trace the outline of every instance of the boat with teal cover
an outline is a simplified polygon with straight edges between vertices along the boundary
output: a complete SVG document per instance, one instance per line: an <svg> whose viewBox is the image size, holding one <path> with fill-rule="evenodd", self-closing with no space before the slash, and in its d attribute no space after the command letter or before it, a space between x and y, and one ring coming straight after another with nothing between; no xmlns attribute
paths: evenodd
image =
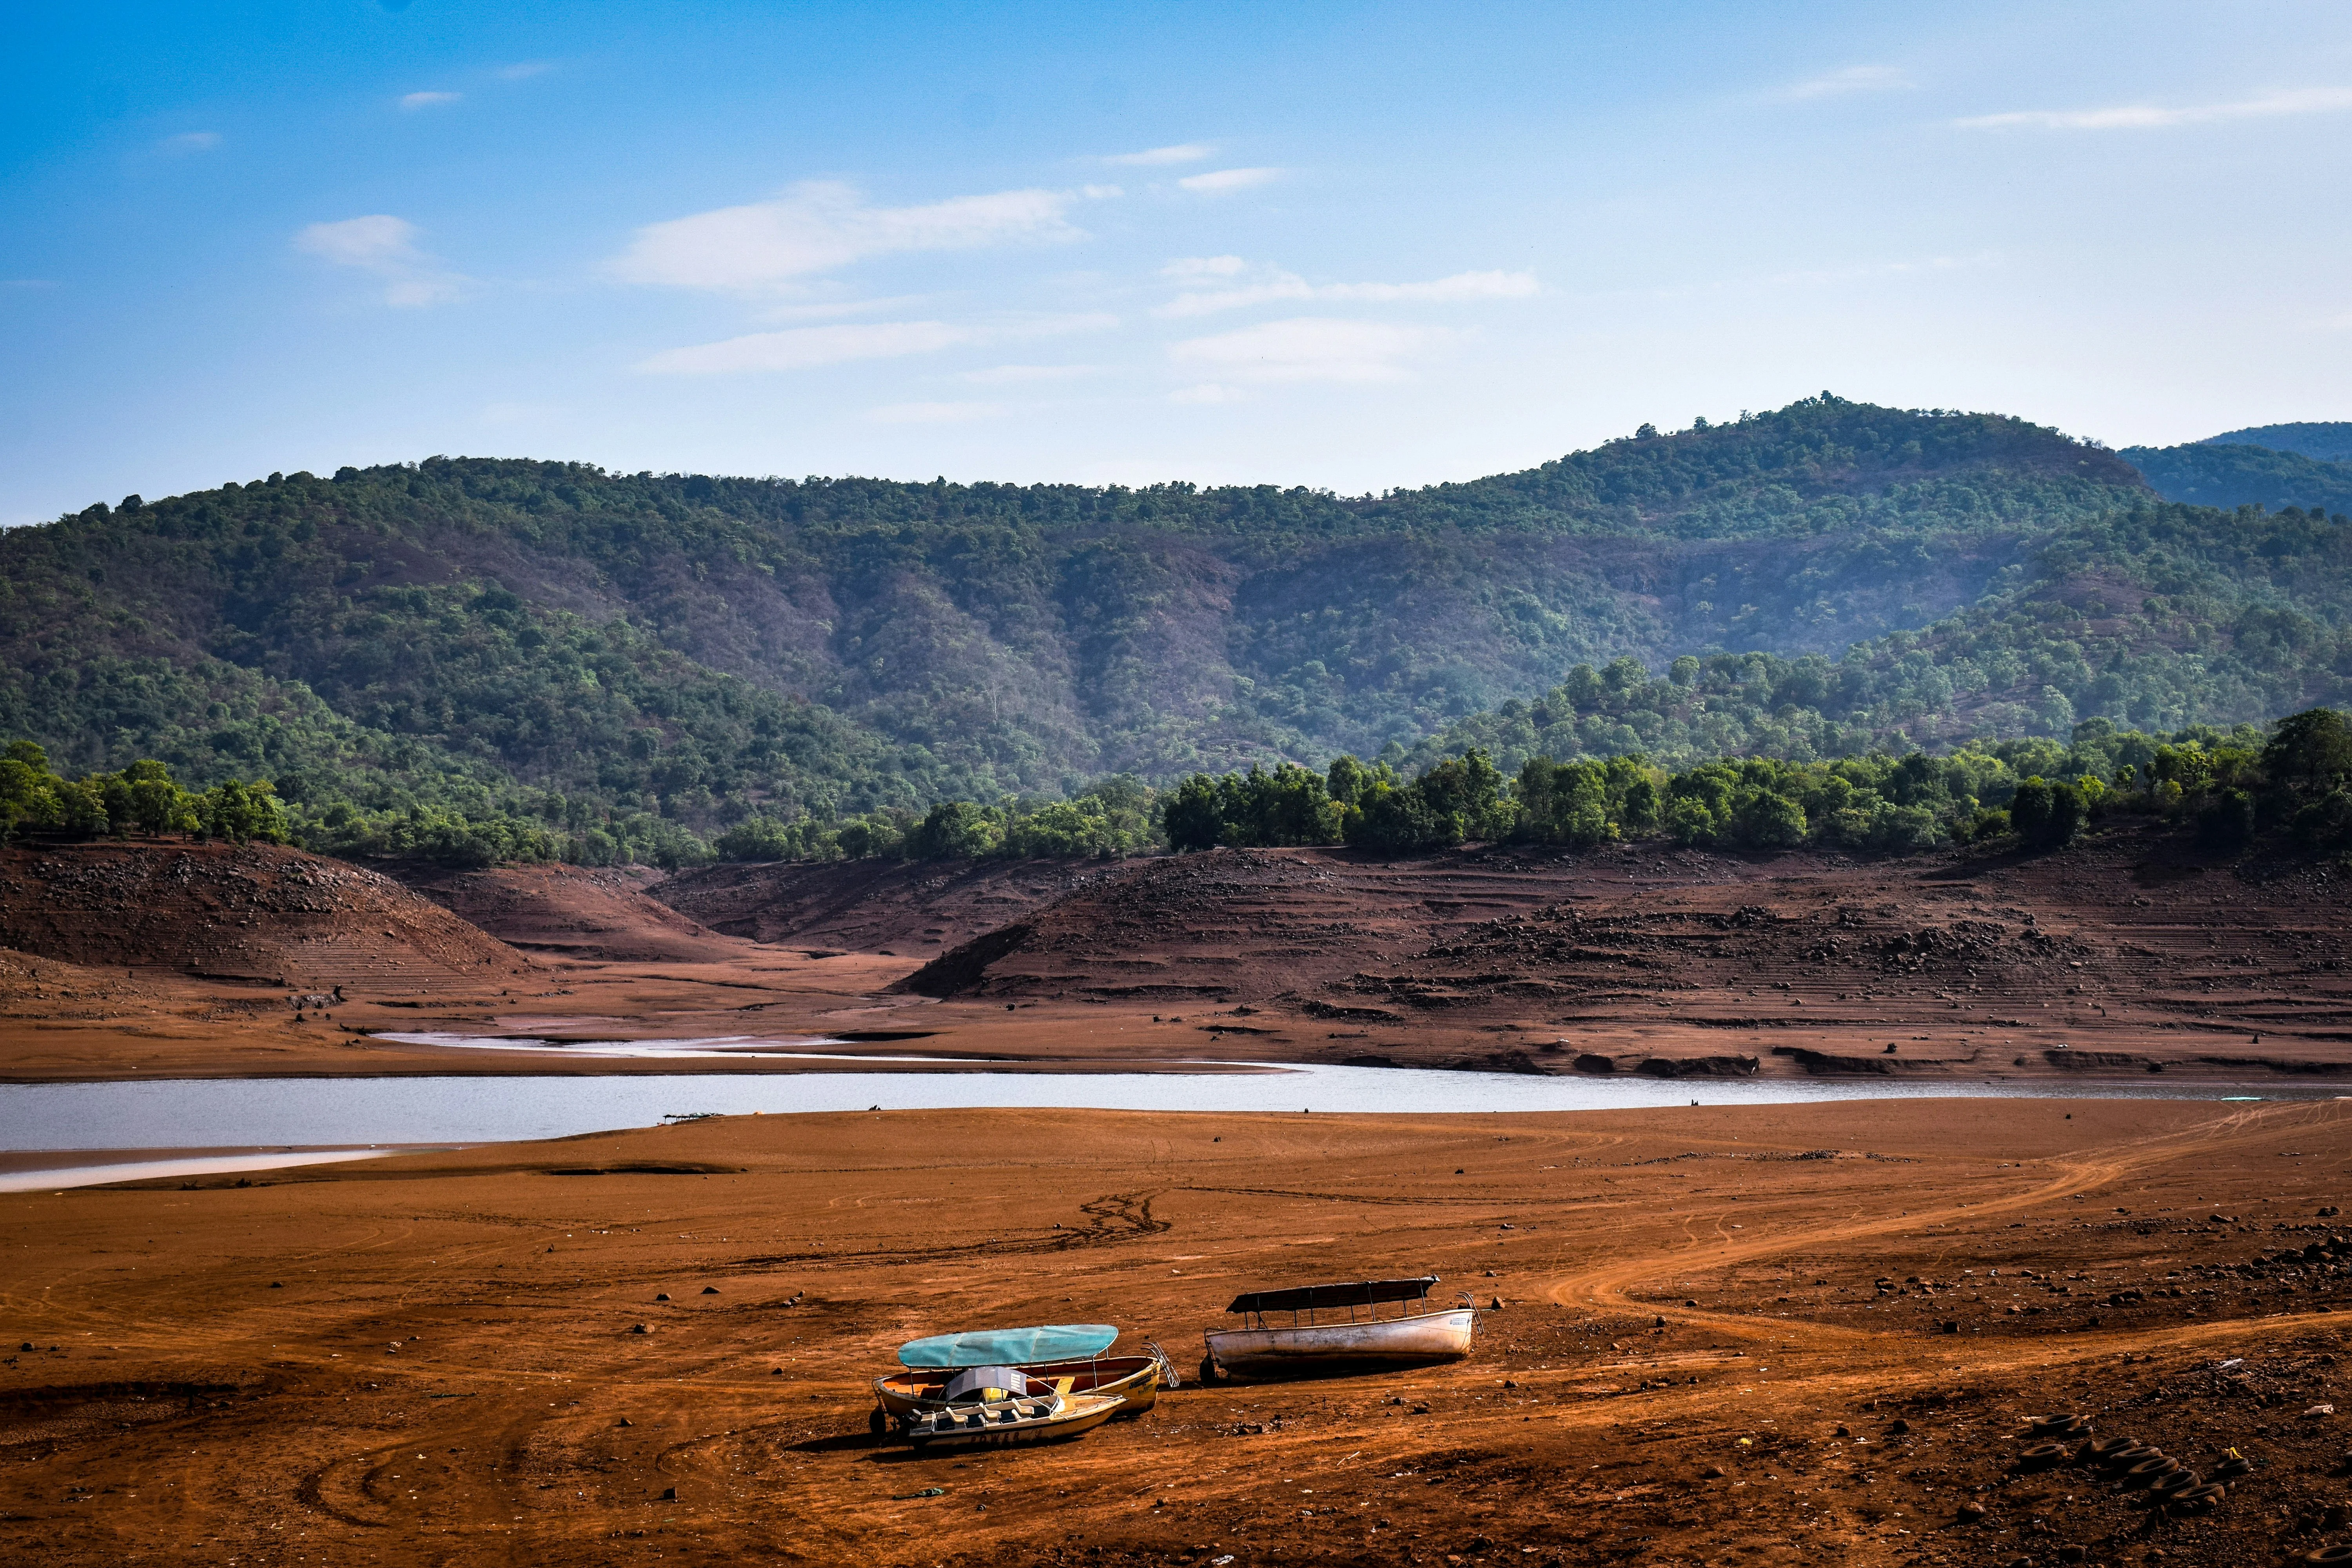
<svg viewBox="0 0 2352 1568"><path fill-rule="evenodd" d="M1019 1367L1096 1359L1114 1343L1119 1332L1114 1326L1096 1324L1066 1324L971 1331L919 1339L901 1345L898 1360L908 1369L949 1370L993 1365Z"/></svg>
<svg viewBox="0 0 2352 1568"><path fill-rule="evenodd" d="M1003 1373L988 1398L1024 1397L1023 1388L1063 1402L1108 1399L1105 1417L1129 1418L1152 1409L1158 1391L1180 1384L1174 1364L1160 1346L1147 1342L1140 1355L1105 1356L1118 1335L1113 1326L1077 1324L972 1331L919 1340L901 1346L898 1358L907 1370L874 1379L877 1405L868 1423L877 1436L894 1427L911 1436L919 1423L950 1407L960 1390L978 1375ZM1055 1430L1082 1430L1056 1422ZM937 1422L920 1428L930 1433Z"/></svg>

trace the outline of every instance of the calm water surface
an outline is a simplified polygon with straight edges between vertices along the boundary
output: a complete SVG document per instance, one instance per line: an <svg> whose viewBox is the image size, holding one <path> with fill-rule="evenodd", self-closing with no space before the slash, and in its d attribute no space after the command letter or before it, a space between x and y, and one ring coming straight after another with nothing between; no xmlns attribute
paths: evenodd
<svg viewBox="0 0 2352 1568"><path fill-rule="evenodd" d="M1009 1072L729 1074L215 1079L0 1087L0 1150L26 1152L482 1142L537 1139L646 1125L690 1115L959 1108L1073 1108L1167 1111L1513 1112L1932 1098L2328 1099L2330 1090L2146 1081L2087 1082L1691 1081L1547 1078L1460 1071L1316 1066L1244 1074L1134 1073L1067 1075Z"/></svg>

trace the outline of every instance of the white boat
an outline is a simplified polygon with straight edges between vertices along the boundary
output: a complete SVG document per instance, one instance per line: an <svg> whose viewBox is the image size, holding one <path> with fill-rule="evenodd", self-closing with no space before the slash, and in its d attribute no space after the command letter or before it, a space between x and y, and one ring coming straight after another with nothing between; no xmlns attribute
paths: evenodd
<svg viewBox="0 0 2352 1568"><path fill-rule="evenodd" d="M1273 1377L1424 1364L1459 1359L1470 1352L1475 1329L1476 1311L1467 1293L1457 1294L1455 1307L1433 1306L1428 1298L1439 1277L1330 1284L1247 1293L1236 1298L1226 1310L1244 1319L1242 1328L1204 1333L1207 1352L1201 1366L1203 1382L1221 1381L1228 1375Z"/></svg>

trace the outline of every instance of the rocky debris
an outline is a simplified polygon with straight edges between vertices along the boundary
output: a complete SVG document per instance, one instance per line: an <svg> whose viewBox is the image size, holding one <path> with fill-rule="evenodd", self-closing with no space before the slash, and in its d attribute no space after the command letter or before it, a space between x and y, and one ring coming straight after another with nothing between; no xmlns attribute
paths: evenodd
<svg viewBox="0 0 2352 1568"><path fill-rule="evenodd" d="M362 868L277 846L102 841L85 845L0 850L0 945L84 965L165 969L193 977L352 993L442 991L520 972L527 962L511 949L385 877Z"/></svg>

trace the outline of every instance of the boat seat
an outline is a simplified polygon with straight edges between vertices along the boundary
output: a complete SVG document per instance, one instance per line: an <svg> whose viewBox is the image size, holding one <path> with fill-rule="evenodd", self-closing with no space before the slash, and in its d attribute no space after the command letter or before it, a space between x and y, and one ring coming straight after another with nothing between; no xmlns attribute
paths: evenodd
<svg viewBox="0 0 2352 1568"><path fill-rule="evenodd" d="M1071 1394L1076 1380L1075 1376L1066 1376L1055 1379L1054 1383L1054 1390L1056 1396L1066 1401Z"/></svg>

